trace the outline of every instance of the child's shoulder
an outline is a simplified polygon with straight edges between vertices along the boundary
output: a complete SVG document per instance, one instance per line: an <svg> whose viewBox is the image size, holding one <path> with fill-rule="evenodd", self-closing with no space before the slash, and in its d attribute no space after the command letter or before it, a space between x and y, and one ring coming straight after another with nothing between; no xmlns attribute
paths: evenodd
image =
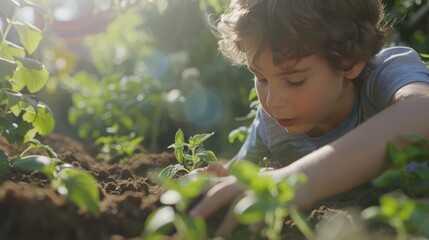
<svg viewBox="0 0 429 240"><path fill-rule="evenodd" d="M395 62L398 61L404 61L406 62L412 60L419 62L421 62L421 60L418 53L413 49L409 47L401 46L397 46L393 47L390 47L382 49L374 58L372 62L373 64L378 65L385 63L389 63L393 61Z"/></svg>

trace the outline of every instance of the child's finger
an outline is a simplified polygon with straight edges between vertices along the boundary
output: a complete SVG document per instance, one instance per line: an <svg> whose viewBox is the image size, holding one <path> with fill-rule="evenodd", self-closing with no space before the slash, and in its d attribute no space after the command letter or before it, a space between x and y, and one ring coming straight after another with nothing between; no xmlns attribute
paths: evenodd
<svg viewBox="0 0 429 240"><path fill-rule="evenodd" d="M233 199L241 193L241 190L235 185L236 179L233 177L225 177L225 180L215 185L209 189L201 201L194 206L188 214L193 217L198 216L205 218L209 217L211 215L221 207L228 204L233 201Z"/></svg>
<svg viewBox="0 0 429 240"><path fill-rule="evenodd" d="M220 177L224 177L229 175L229 173L227 169L220 163L211 163L213 164L209 164L204 171L213 173L217 176Z"/></svg>

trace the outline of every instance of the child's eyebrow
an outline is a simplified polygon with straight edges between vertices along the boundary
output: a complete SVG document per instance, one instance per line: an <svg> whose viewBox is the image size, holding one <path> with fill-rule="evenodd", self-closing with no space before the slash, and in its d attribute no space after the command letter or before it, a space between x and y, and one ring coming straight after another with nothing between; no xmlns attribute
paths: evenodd
<svg viewBox="0 0 429 240"><path fill-rule="evenodd" d="M306 67L308 68L281 68L282 70L281 72L276 75L288 75L300 73L307 72L310 70L310 67Z"/></svg>
<svg viewBox="0 0 429 240"><path fill-rule="evenodd" d="M285 68L281 67L282 71L277 74L278 75L288 75L300 73L307 72L310 70L310 67L304 68ZM257 69L254 68L249 66L248 68L252 73L261 74L262 72Z"/></svg>

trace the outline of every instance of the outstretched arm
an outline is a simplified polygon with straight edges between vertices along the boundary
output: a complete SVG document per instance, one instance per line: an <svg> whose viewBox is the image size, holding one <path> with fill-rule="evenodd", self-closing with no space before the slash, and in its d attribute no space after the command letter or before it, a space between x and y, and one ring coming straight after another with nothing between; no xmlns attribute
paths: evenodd
<svg viewBox="0 0 429 240"><path fill-rule="evenodd" d="M351 189L374 178L380 174L387 168L386 153L386 145L388 141L400 146L404 143L403 134L409 131L418 132L429 136L429 84L415 83L406 86L399 90L391 100L391 106L379 113L339 139L302 158L287 167L270 172L272 176L279 180L295 172L304 172L308 177L308 182L297 191L296 205L305 208L309 207L317 201L322 199Z"/></svg>
<svg viewBox="0 0 429 240"><path fill-rule="evenodd" d="M304 172L308 177L307 183L298 189L294 204L301 208L309 208L318 200L346 191L366 182L380 174L387 168L386 151L387 141L399 145L403 144L403 134L408 131L418 132L429 136L429 87L420 88L416 91L408 91L415 85L411 85L400 90L391 101L392 105L365 122L344 136L330 144L319 149L286 167L263 173L271 175L277 182L296 172ZM234 177L230 176L209 190L206 195L191 211L191 215L207 217L224 205L233 201L242 191L237 187ZM219 229L219 233L227 233L232 230L230 226L226 226L226 229Z"/></svg>

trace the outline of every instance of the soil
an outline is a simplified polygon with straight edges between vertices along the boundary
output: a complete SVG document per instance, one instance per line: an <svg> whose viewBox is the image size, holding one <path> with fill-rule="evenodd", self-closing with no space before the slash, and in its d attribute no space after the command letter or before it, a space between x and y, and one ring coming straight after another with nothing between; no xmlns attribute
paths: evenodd
<svg viewBox="0 0 429 240"><path fill-rule="evenodd" d="M66 136L57 134L52 134L43 138L42 142L52 147L60 159L72 165L76 168L85 170L92 174L98 182L101 201L100 206L101 213L97 216L93 216L81 210L66 198L50 188L48 180L40 173L27 173L16 171L10 171L4 176L0 176L0 240L21 239L107 239L113 240L128 239L139 239L144 227L144 223L149 214L161 205L158 197L165 191L162 187L152 182L148 177L148 172L153 168L163 168L175 162L174 155L170 152L166 152L154 154L138 154L131 158L127 164L97 161L82 144ZM366 186L362 186L350 192L331 198L319 203L312 209L304 214L316 230L320 239L371 239L353 217L354 209L359 210L378 203L378 198L383 191L377 191ZM304 239L292 221L287 219L282 239ZM259 235L239 228L230 239L257 239ZM13 155L17 150L3 139L0 139L0 149L9 155ZM371 234L371 238L378 239L379 229ZM383 228L383 236L393 236L387 229ZM42 151L34 154L43 154Z"/></svg>

